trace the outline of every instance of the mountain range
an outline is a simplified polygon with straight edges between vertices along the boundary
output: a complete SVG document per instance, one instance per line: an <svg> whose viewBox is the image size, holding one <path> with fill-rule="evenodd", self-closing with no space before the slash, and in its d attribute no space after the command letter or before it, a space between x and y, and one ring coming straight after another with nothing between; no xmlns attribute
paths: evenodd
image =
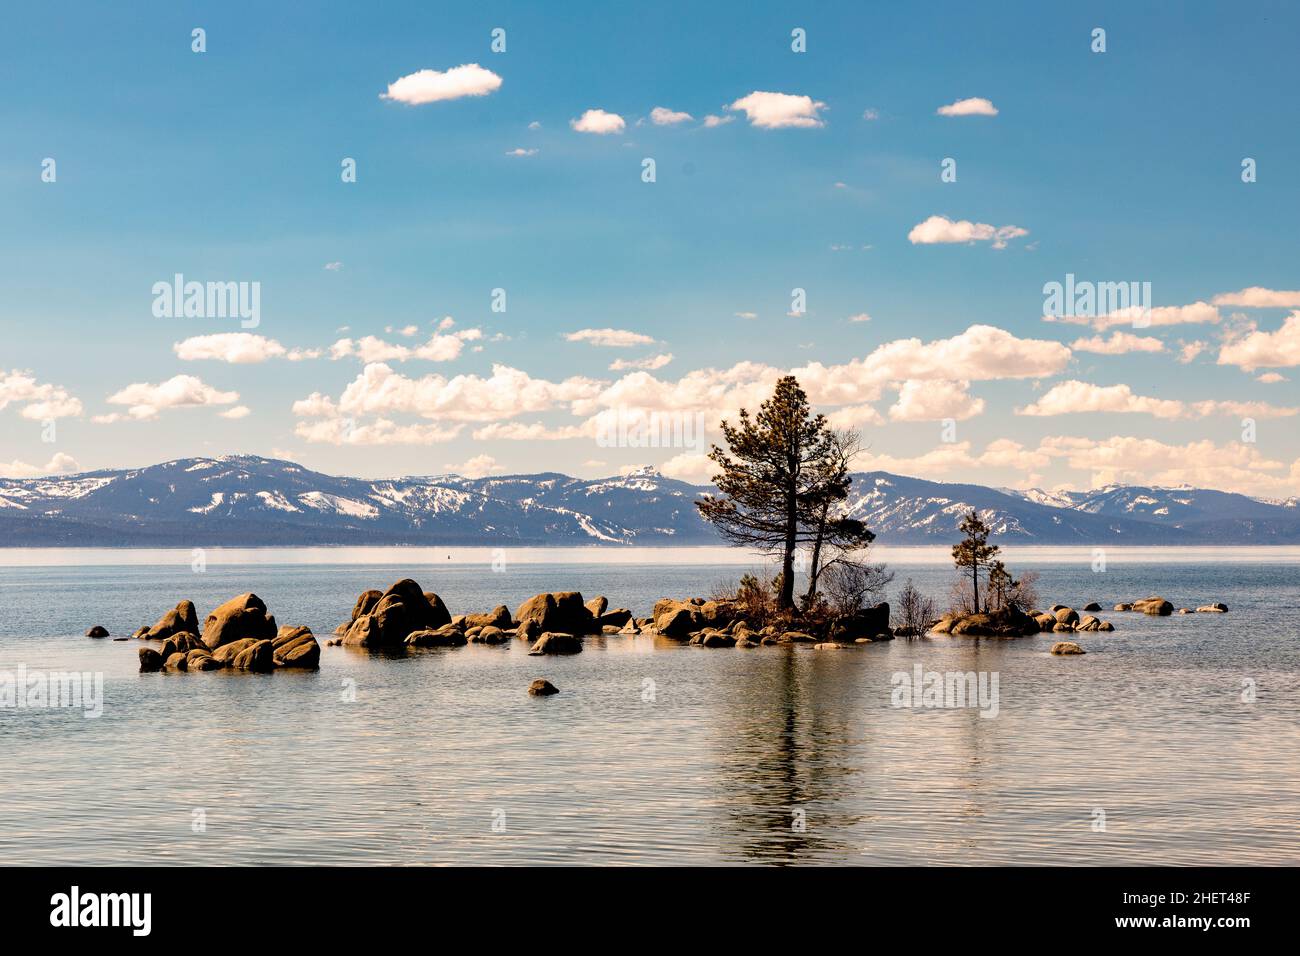
<svg viewBox="0 0 1300 956"><path fill-rule="evenodd" d="M251 456L181 459L148 467L26 479L0 479L0 546L127 546L142 547L368 545L700 545L721 543L714 529L700 518L692 502L709 490L644 468L616 477L588 480L552 473L471 478L443 475L374 480L324 475L288 461ZM882 545L951 544L962 516L974 507L1002 543L1029 545L1300 545L1300 510L1296 497L1277 502L1213 490L1116 485L1085 492L997 489L974 484L942 483L879 472L855 473L847 512L869 525Z"/></svg>

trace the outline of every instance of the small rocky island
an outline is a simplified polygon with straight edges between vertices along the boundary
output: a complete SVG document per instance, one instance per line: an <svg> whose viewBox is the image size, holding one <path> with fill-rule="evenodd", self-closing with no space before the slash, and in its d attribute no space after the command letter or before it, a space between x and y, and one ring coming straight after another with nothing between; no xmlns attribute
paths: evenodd
<svg viewBox="0 0 1300 956"><path fill-rule="evenodd" d="M578 591L544 592L525 601L513 613L504 603L487 612L453 616L440 596L407 577L382 590L368 590L359 595L347 620L339 624L327 645L377 649L430 648L528 641L531 656L581 653L585 635L655 635L706 648L742 648L804 644L828 650L893 640L889 604L884 602L847 614L759 624L748 620L742 603L725 599L661 599L650 617L636 617L628 608L611 608L603 595L586 601ZM184 599L151 626L139 628L133 636L160 645L140 648L140 671L201 671L225 669L264 673L286 668L317 670L322 649L308 626L279 626L258 595L245 592L213 609L200 628L194 603ZM1087 612L1101 610L1096 602L1084 606L1084 614L1059 603L1046 612L1024 611L1013 605L985 613L947 613L916 634L1007 638L1035 635L1114 631L1114 625ZM1155 596L1115 606L1114 610L1169 616L1174 605ZM1081 654L1085 651L1074 641L1060 641L1051 648L1053 654ZM1197 608L1200 613L1225 613L1228 607L1218 603ZM109 632L96 624L86 634L104 638Z"/></svg>

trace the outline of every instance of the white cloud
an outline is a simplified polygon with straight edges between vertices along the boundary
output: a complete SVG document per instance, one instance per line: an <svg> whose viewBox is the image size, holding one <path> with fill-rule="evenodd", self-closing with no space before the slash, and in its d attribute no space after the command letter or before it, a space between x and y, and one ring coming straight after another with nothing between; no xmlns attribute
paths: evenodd
<svg viewBox="0 0 1300 956"><path fill-rule="evenodd" d="M368 423L359 423L346 419L323 419L298 422L295 427L295 435L311 443L324 443L349 446L424 445L453 441L463 429L460 425L417 424L399 425L386 418L380 418Z"/></svg>
<svg viewBox="0 0 1300 956"><path fill-rule="evenodd" d="M219 417L232 420L236 420L244 418L251 414L251 409L243 404L218 413Z"/></svg>
<svg viewBox="0 0 1300 956"><path fill-rule="evenodd" d="M1275 372L1269 372L1260 374L1256 377L1256 381L1265 384L1275 384L1288 381L1287 377Z"/></svg>
<svg viewBox="0 0 1300 956"><path fill-rule="evenodd" d="M907 237L914 244L972 243L978 241L991 241L994 249L1006 248L1008 240L1029 235L1028 230L1014 225L996 226L964 220L954 221L940 215L933 215L912 228Z"/></svg>
<svg viewBox="0 0 1300 956"><path fill-rule="evenodd" d="M871 321L871 317L866 311L849 316L848 321L856 323L868 322Z"/></svg>
<svg viewBox="0 0 1300 956"><path fill-rule="evenodd" d="M480 478L495 473L499 473L504 470L491 455L481 454L473 457L460 464L447 464L443 466L451 473L470 478Z"/></svg>
<svg viewBox="0 0 1300 956"><path fill-rule="evenodd" d="M580 118L569 121L571 128L579 132L603 135L622 133L626 125L622 116L599 109L588 109Z"/></svg>
<svg viewBox="0 0 1300 956"><path fill-rule="evenodd" d="M908 380L902 383L896 402L889 410L889 417L895 421L915 422L926 421L940 421L946 419L965 420L982 413L986 403L981 399L973 398L969 393L969 381Z"/></svg>
<svg viewBox="0 0 1300 956"><path fill-rule="evenodd" d="M333 261L325 264L323 268L327 271L340 271L343 267L343 263L340 261Z"/></svg>
<svg viewBox="0 0 1300 956"><path fill-rule="evenodd" d="M727 109L734 111L744 111L752 126L771 129L791 127L800 128L814 128L823 126L824 122L819 115L819 111L827 107L824 102L813 100L810 96L758 91L754 91L746 96L736 100Z"/></svg>
<svg viewBox="0 0 1300 956"><path fill-rule="evenodd" d="M1100 315L1043 315L1044 321L1080 325L1091 325L1095 330L1103 332L1121 326L1140 328L1169 326L1183 324L1217 324L1221 318L1218 308L1201 300L1187 305L1179 306L1160 306L1147 308L1137 305L1130 306Z"/></svg>
<svg viewBox="0 0 1300 956"><path fill-rule="evenodd" d="M63 387L49 383L41 383L28 371L15 369L7 372L0 371L0 411L12 404L21 405L20 416L30 420L40 421L79 416L83 410L81 402Z"/></svg>
<svg viewBox="0 0 1300 956"><path fill-rule="evenodd" d="M734 120L734 116L720 116L711 114L705 116L702 122L703 128L715 128L729 123Z"/></svg>
<svg viewBox="0 0 1300 956"><path fill-rule="evenodd" d="M862 118L867 121L874 121L880 119L880 114L878 110L874 108L867 108L864 112Z"/></svg>
<svg viewBox="0 0 1300 956"><path fill-rule="evenodd" d="M679 124L694 119L689 113L672 110L659 106L653 108L650 114L651 121L656 125L662 126Z"/></svg>
<svg viewBox="0 0 1300 956"><path fill-rule="evenodd" d="M612 371L621 371L637 369L656 370L663 367L672 362L674 356L670 353L662 353L646 358L633 360L623 359L617 359L608 367Z"/></svg>
<svg viewBox="0 0 1300 956"><path fill-rule="evenodd" d="M1260 418L1294 417L1300 409L1277 406L1262 402L1246 402L1211 400L1187 402L1136 395L1128 385L1100 386L1073 380L1057 384L1033 404L1015 411L1020 415L1042 417L1078 413L1095 413L1148 414L1161 419L1174 419L1222 414Z"/></svg>
<svg viewBox="0 0 1300 956"><path fill-rule="evenodd" d="M1164 344L1157 338L1146 336L1138 336L1125 332L1115 331L1107 340L1100 336L1085 339L1081 338L1071 344L1072 350L1107 355L1117 355L1135 352L1160 352L1164 350Z"/></svg>
<svg viewBox="0 0 1300 956"><path fill-rule="evenodd" d="M696 484L710 484L713 475L719 472L718 466L704 454L682 453L669 459L657 467L665 477Z"/></svg>
<svg viewBox="0 0 1300 956"><path fill-rule="evenodd" d="M870 404L846 405L836 409L827 414L827 421L832 428L841 429L859 429L867 425L882 425L886 423L884 417Z"/></svg>
<svg viewBox="0 0 1300 956"><path fill-rule="evenodd" d="M80 467L76 460L67 454L60 452L54 454L50 461L44 466L29 464L20 460L15 460L8 463L0 463L0 476L8 478L27 478L40 477L48 475L69 473L78 471Z"/></svg>
<svg viewBox="0 0 1300 956"><path fill-rule="evenodd" d="M1273 332L1266 332L1255 329L1240 337L1223 345L1216 364L1237 366L1247 372L1253 372L1259 368L1300 366L1300 310L1291 313L1284 321L1281 327Z"/></svg>
<svg viewBox="0 0 1300 956"><path fill-rule="evenodd" d="M585 329L570 333L565 335L566 340L572 342L586 342L593 345L611 347L629 347L648 344L653 344L655 340L649 336L631 331L608 328L601 329Z"/></svg>
<svg viewBox="0 0 1300 956"><path fill-rule="evenodd" d="M474 63L454 67L444 72L427 69L403 76L389 85L386 93L380 94L381 98L414 105L458 99L464 97L488 95L501 87L502 77Z"/></svg>
<svg viewBox="0 0 1300 956"><path fill-rule="evenodd" d="M321 350L287 349L278 341L256 334L240 332L235 333L220 333L193 337L174 344L173 349L178 358L186 361L203 360L215 360L235 364L254 364L277 358L286 358L291 361L320 358Z"/></svg>
<svg viewBox="0 0 1300 956"><path fill-rule="evenodd" d="M962 116L993 116L998 115L998 111L989 99L978 97L973 97L959 100L947 105L942 106L936 111L938 115L951 117Z"/></svg>
<svg viewBox="0 0 1300 956"><path fill-rule="evenodd" d="M565 441L580 438L592 438L595 430L585 425L548 426L543 423L497 422L478 428L472 433L472 437L479 441Z"/></svg>
<svg viewBox="0 0 1300 956"><path fill-rule="evenodd" d="M521 157L529 157L537 155L539 151L537 148L516 148L506 152L506 156Z"/></svg>
<svg viewBox="0 0 1300 956"><path fill-rule="evenodd" d="M757 319L757 313L750 311L742 311L734 313L736 317L749 320Z"/></svg>
<svg viewBox="0 0 1300 956"><path fill-rule="evenodd" d="M1190 342L1180 342L1178 361L1182 364L1189 364L1195 360L1209 345L1202 341L1194 341Z"/></svg>
<svg viewBox="0 0 1300 956"><path fill-rule="evenodd" d="M208 385L195 376L180 374L158 384L134 383L109 396L106 401L110 404L128 406L125 415L115 413L97 417L93 420L100 423L109 423L126 419L147 420L155 418L161 410L172 408L232 405L238 401L240 395L235 391L226 392L220 391Z"/></svg>
<svg viewBox="0 0 1300 956"><path fill-rule="evenodd" d="M1256 308L1300 308L1300 290L1272 290L1261 287L1249 287L1233 293L1225 293L1214 296L1212 302L1216 305Z"/></svg>
<svg viewBox="0 0 1300 956"><path fill-rule="evenodd" d="M452 361L460 356L466 342L482 340L482 331L476 327L452 332L434 332L424 344L414 347L388 342L375 336L365 336L356 340L346 338L336 341L330 348L330 357L336 360L348 357L356 357L364 363L418 360L437 362Z"/></svg>

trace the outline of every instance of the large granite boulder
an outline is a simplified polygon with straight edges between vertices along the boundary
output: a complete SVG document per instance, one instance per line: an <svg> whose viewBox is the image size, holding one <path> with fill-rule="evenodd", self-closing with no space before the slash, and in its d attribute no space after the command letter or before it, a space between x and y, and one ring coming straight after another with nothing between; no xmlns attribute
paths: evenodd
<svg viewBox="0 0 1300 956"><path fill-rule="evenodd" d="M599 631L591 611L585 606L580 592L549 592L536 595L523 603L515 613L514 619L522 624L535 620L543 632L549 631L572 634L584 634Z"/></svg>
<svg viewBox="0 0 1300 956"><path fill-rule="evenodd" d="M582 649L582 641L573 634L557 632L545 632L538 639L529 651L529 655L566 654L580 653Z"/></svg>
<svg viewBox="0 0 1300 956"><path fill-rule="evenodd" d="M1132 610L1155 616L1167 616L1172 614L1174 609L1172 603L1159 596L1154 596L1133 602Z"/></svg>
<svg viewBox="0 0 1300 956"><path fill-rule="evenodd" d="M407 646L420 648L464 646L468 640L464 631L453 623L448 623L437 628L423 629L412 632L405 637L404 642Z"/></svg>
<svg viewBox="0 0 1300 956"><path fill-rule="evenodd" d="M267 614L267 608L262 600L251 592L234 597L216 608L206 619L202 636L204 644L213 651L230 642L245 639L270 640L276 636L277 628L274 617Z"/></svg>
<svg viewBox="0 0 1300 956"><path fill-rule="evenodd" d="M949 619L946 633L954 635L973 636L1008 637L1022 636L1040 633L1040 622L1016 607L1007 607L993 612L961 615ZM1073 629L1073 624L1064 624L1058 620L1054 628Z"/></svg>
<svg viewBox="0 0 1300 956"><path fill-rule="evenodd" d="M283 626L278 629L277 636L272 641L273 663L278 667L290 667L304 669L319 669L320 646L309 627L304 625L295 627Z"/></svg>
<svg viewBox="0 0 1300 956"><path fill-rule="evenodd" d="M258 640L252 642L250 646L245 647L234 656L231 665L234 669L256 672L271 672L275 667L273 646L271 640Z"/></svg>
<svg viewBox="0 0 1300 956"><path fill-rule="evenodd" d="M154 649L147 647L141 647L139 650L139 670L142 672L154 672L162 670L165 664L164 658Z"/></svg>
<svg viewBox="0 0 1300 956"><path fill-rule="evenodd" d="M632 620L633 615L630 609L621 608L608 610L602 613L599 618L597 623L603 628L610 627L621 629L627 626Z"/></svg>
<svg viewBox="0 0 1300 956"><path fill-rule="evenodd" d="M451 616L445 605L436 594L423 592L416 582L410 579L404 579L394 584L370 605L370 609L358 615L350 624L342 639L344 644L371 647L398 647L403 645L409 635L417 631L438 629L451 624Z"/></svg>
<svg viewBox="0 0 1300 956"><path fill-rule="evenodd" d="M1054 655L1079 655L1087 653L1076 643L1069 641L1061 641L1053 644L1050 653Z"/></svg>
<svg viewBox="0 0 1300 956"><path fill-rule="evenodd" d="M454 619L453 623L458 622L467 630L474 627L494 627L504 630L510 629L514 623L509 608L505 605L498 605L492 612L480 614L467 614Z"/></svg>
<svg viewBox="0 0 1300 956"><path fill-rule="evenodd" d="M151 627L146 630L140 637L152 640L163 640L178 633L191 633L196 635L200 632L195 605L190 600L183 600L167 612Z"/></svg>
<svg viewBox="0 0 1300 956"><path fill-rule="evenodd" d="M382 591L371 589L361 593L354 605L348 621L342 623L335 630L335 635L342 635L346 633L352 623L362 616L369 613L374 606L383 595Z"/></svg>
<svg viewBox="0 0 1300 956"><path fill-rule="evenodd" d="M598 620L605 612L608 606L608 601L606 597L602 596L598 596L585 603L585 606L592 616L592 618Z"/></svg>
<svg viewBox="0 0 1300 956"><path fill-rule="evenodd" d="M1056 606L1053 611L1057 623L1069 625L1073 626L1079 622L1080 618L1079 614L1073 609L1067 606Z"/></svg>

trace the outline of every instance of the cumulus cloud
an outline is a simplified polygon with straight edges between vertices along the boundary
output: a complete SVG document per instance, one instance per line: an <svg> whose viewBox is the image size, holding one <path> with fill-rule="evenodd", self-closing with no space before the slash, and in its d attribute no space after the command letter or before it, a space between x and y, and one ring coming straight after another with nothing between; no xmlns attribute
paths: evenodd
<svg viewBox="0 0 1300 956"><path fill-rule="evenodd" d="M419 105L474 96L485 96L500 88L502 81L501 77L476 63L471 63L455 67L444 72L427 69L403 76L388 85L387 91L379 97L411 105Z"/></svg>
<svg viewBox="0 0 1300 956"><path fill-rule="evenodd" d="M1114 328L1124 326L1140 328L1170 326L1184 324L1218 324L1221 318L1218 308L1209 303L1200 301L1180 306L1159 306L1147 308L1137 305L1130 306L1097 315L1086 314L1070 315L1043 315L1044 321L1079 325L1090 325L1098 331L1104 332Z"/></svg>
<svg viewBox="0 0 1300 956"><path fill-rule="evenodd" d="M896 402L889 410L889 417L895 421L915 422L924 421L938 421L946 419L965 420L980 414L984 410L985 402L970 395L968 381L933 381L909 380L902 383Z"/></svg>
<svg viewBox="0 0 1300 956"><path fill-rule="evenodd" d="M872 317L866 312L861 312L848 317L848 321L855 323L870 322Z"/></svg>
<svg viewBox="0 0 1300 956"><path fill-rule="evenodd" d="M109 396L106 400L109 404L127 406L125 415L116 413L97 417L93 420L100 423L109 423L125 419L148 420L155 418L163 409L232 405L238 401L240 395L235 391L223 392L208 385L195 376L180 374L158 384L144 383L134 383Z"/></svg>
<svg viewBox="0 0 1300 956"><path fill-rule="evenodd" d="M967 116L997 116L998 111L989 99L978 97L973 97L959 100L940 107L936 111L938 115L950 117Z"/></svg>
<svg viewBox="0 0 1300 956"><path fill-rule="evenodd" d="M61 452L55 454L45 466L29 464L20 460L16 460L6 463L0 463L0 476L10 478L28 478L39 477L56 474L64 474L79 471L80 467L76 460L69 455Z"/></svg>
<svg viewBox="0 0 1300 956"><path fill-rule="evenodd" d="M809 96L770 92L755 91L737 100L726 108L733 111L744 111L752 126L771 129L791 127L798 128L814 128L823 126L824 122L818 113L827 106L822 101L815 101Z"/></svg>
<svg viewBox="0 0 1300 956"><path fill-rule="evenodd" d="M650 117L653 124L661 126L674 125L690 121L694 118L688 113L657 106L651 110Z"/></svg>
<svg viewBox="0 0 1300 956"><path fill-rule="evenodd" d="M499 473L504 470L491 455L481 454L473 457L460 464L447 464L443 466L451 473L469 478L480 478L492 474Z"/></svg>
<svg viewBox="0 0 1300 956"><path fill-rule="evenodd" d="M671 458L657 467L660 473L667 477L696 484L707 484L711 482L712 476L718 472L718 466L704 454L682 453Z"/></svg>
<svg viewBox="0 0 1300 956"><path fill-rule="evenodd" d="M989 224L960 220L955 221L939 215L933 215L911 229L907 237L912 244L973 243L979 241L990 241L995 249L1004 249L1010 239L1022 237L1029 234L1027 230L1015 225L995 226Z"/></svg>
<svg viewBox="0 0 1300 956"><path fill-rule="evenodd" d="M441 331L433 333L426 342L418 346L409 346L388 342L375 336L365 336L359 339L346 338L338 340L330 347L330 357L335 360L351 357L357 358L364 363L417 360L444 362L458 358L462 353L465 343L482 340L483 334L479 328L470 328L451 332ZM440 325L440 329L445 329L446 325Z"/></svg>
<svg viewBox="0 0 1300 956"><path fill-rule="evenodd" d="M1236 292L1219 294L1213 297L1212 302L1216 305L1255 308L1300 308L1300 290L1272 290L1261 287L1249 287Z"/></svg>
<svg viewBox="0 0 1300 956"><path fill-rule="evenodd" d="M1265 384L1275 384L1288 381L1287 377L1275 372L1261 373L1256 377L1256 381Z"/></svg>
<svg viewBox="0 0 1300 956"><path fill-rule="evenodd" d="M1267 332L1254 329L1222 346L1216 364L1239 366L1243 371L1252 372L1259 368L1300 366L1300 310L1291 313L1277 331Z"/></svg>
<svg viewBox="0 0 1300 956"><path fill-rule="evenodd" d="M1148 414L1161 419L1204 417L1219 414L1260 418L1294 417L1300 409L1273 405L1268 403L1213 400L1188 402L1136 395L1127 384L1103 386L1073 380L1058 384L1029 406L1015 410L1020 415L1040 417L1092 412Z"/></svg>
<svg viewBox="0 0 1300 956"><path fill-rule="evenodd" d="M701 124L705 128L715 128L729 123L734 120L734 116L720 116L711 114L705 116Z"/></svg>
<svg viewBox="0 0 1300 956"><path fill-rule="evenodd" d="M674 356L670 353L663 353L645 358L632 360L624 359L617 359L608 367L612 371L621 371L637 369L656 370L663 367L672 362Z"/></svg>
<svg viewBox="0 0 1300 956"><path fill-rule="evenodd" d="M587 109L580 118L570 120L571 128L579 132L603 135L622 133L626 125L622 116L599 109Z"/></svg>
<svg viewBox="0 0 1300 956"><path fill-rule="evenodd" d="M1078 339L1071 344L1072 350L1107 355L1117 355L1138 352L1160 352L1164 350L1164 344L1158 339L1148 336L1138 336L1125 332L1115 331L1107 339L1100 336Z"/></svg>
<svg viewBox="0 0 1300 956"><path fill-rule="evenodd" d="M235 364L254 364L277 358L286 358L291 361L319 358L322 354L320 350L288 349L279 342L261 335L243 332L195 336L173 344L174 353L182 360L215 360Z"/></svg>
<svg viewBox="0 0 1300 956"><path fill-rule="evenodd" d="M20 416L29 420L42 421L79 416L83 409L81 402L62 386L39 382L30 371L14 369L10 371L0 371L0 412L12 404L21 406Z"/></svg>
<svg viewBox="0 0 1300 956"><path fill-rule="evenodd" d="M401 425L383 417L366 423L336 418L299 421L295 427L295 435L311 443L324 443L346 446L426 445L454 440L463 429L460 425L448 426L422 423Z"/></svg>
<svg viewBox="0 0 1300 956"><path fill-rule="evenodd" d="M238 420L247 417L251 412L250 408L243 405L239 405L218 413L219 417L232 420Z"/></svg>
<svg viewBox="0 0 1300 956"><path fill-rule="evenodd" d="M601 329L582 329L565 335L566 340L572 342L585 342L595 346L616 347L631 347L639 345L653 344L655 340L650 336L626 330L605 328Z"/></svg>
<svg viewBox="0 0 1300 956"><path fill-rule="evenodd" d="M529 157L537 155L539 151L537 148L516 148L506 152L506 156L521 157Z"/></svg>

